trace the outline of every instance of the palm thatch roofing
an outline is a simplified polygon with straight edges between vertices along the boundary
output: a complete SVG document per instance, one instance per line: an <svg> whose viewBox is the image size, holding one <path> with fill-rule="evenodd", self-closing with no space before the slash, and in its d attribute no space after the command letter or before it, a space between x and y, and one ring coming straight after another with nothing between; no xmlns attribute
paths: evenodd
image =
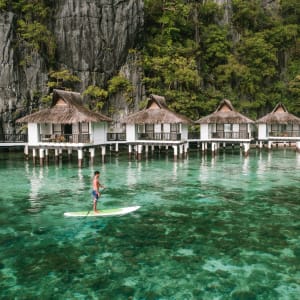
<svg viewBox="0 0 300 300"><path fill-rule="evenodd" d="M300 118L299 118L292 114L287 111L286 107L282 103L278 103L275 107L272 112L257 120L256 123L265 124L300 124Z"/></svg>
<svg viewBox="0 0 300 300"><path fill-rule="evenodd" d="M174 112L169 109L166 104L165 97L151 94L148 100L146 108L141 111L132 114L126 117L122 121L122 123L131 124L176 124L174 123L190 124L194 122L188 118L184 116Z"/></svg>
<svg viewBox="0 0 300 300"><path fill-rule="evenodd" d="M196 121L195 122L195 123L200 124L243 124L254 123L254 121L250 119L236 111L231 103L228 99L223 99L220 103L215 112Z"/></svg>
<svg viewBox="0 0 300 300"><path fill-rule="evenodd" d="M67 124L89 122L95 123L102 122L110 122L113 120L106 116L99 113L93 112L84 107L82 103L82 99L80 93L73 92L60 90L53 90L53 95L51 107L20 118L15 122L22 123L42 123L63 124Z"/></svg>

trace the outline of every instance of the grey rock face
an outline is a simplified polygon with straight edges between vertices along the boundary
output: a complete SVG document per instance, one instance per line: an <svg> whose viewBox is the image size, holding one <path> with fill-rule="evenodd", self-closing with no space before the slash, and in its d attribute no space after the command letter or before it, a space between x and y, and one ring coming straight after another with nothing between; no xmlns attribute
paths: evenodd
<svg viewBox="0 0 300 300"><path fill-rule="evenodd" d="M84 1L72 0L56 0L53 12L53 16L49 17L50 27L53 31L57 45L57 67L68 69L80 78L81 82L78 86L78 91L82 92L90 84L101 85L118 72L122 65L126 62L129 49L135 46L138 37L143 27L143 0L88 0ZM31 106L36 107L34 100L37 93L46 94L49 67L38 53L31 54L32 58L29 64L21 65L20 62L26 54L24 49L15 48L16 26L16 16L10 12L0 12L0 124L0 132L10 133L15 131L14 121L22 114L30 112Z"/></svg>
<svg viewBox="0 0 300 300"><path fill-rule="evenodd" d="M110 0L91 0L89 1L61 0L57 2L57 12L54 32L57 39L59 63L69 69L74 71L78 77L82 80L81 87L86 87L91 84L102 83L111 77L122 65L125 62L129 48L133 47L143 23L143 1L135 0L124 1Z"/></svg>

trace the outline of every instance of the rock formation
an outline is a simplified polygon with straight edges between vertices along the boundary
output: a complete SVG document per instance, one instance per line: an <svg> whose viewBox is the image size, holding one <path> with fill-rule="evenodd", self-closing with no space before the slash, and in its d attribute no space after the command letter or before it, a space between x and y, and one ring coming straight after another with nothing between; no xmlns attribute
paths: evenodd
<svg viewBox="0 0 300 300"><path fill-rule="evenodd" d="M118 72L127 60L128 50L135 47L143 26L143 0L88 0L84 1L70 0L60 0L53 2L54 6L49 21L48 27L53 33L57 44L56 57L57 69L62 68L67 69L79 77L81 81L78 85L78 91L82 92L89 85L101 85ZM31 112L31 108L36 108L38 96L47 94L47 84L49 68L43 56L37 53L31 54L30 63L20 64L27 52L23 49L16 47L16 27L18 16L12 12L2 11L0 15L0 126L0 133L15 133L14 120L23 114Z"/></svg>

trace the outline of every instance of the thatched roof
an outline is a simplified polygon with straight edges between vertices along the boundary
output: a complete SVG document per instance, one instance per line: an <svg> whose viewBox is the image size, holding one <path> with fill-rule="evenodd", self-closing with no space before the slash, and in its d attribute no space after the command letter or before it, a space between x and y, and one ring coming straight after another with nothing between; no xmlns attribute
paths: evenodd
<svg viewBox="0 0 300 300"><path fill-rule="evenodd" d="M243 124L254 123L254 121L241 114L236 111L229 100L225 99L223 99L220 103L215 112L196 121L195 122L195 123L202 124L212 124L210 123L217 124Z"/></svg>
<svg viewBox="0 0 300 300"><path fill-rule="evenodd" d="M156 95L150 95L146 108L143 110L132 114L126 117L122 121L122 123L131 124L171 124L178 123L189 124L194 123L190 119L174 112L169 109L168 108L164 97Z"/></svg>
<svg viewBox="0 0 300 300"><path fill-rule="evenodd" d="M52 103L50 108L39 111L21 118L16 121L19 123L43 123L62 124L66 124L87 122L91 122L96 123L105 121L109 122L113 120L112 119L99 113L93 112L89 110L82 105L82 99L80 94L74 92L59 90L54 90L53 93Z"/></svg>
<svg viewBox="0 0 300 300"><path fill-rule="evenodd" d="M282 103L278 103L275 107L272 112L257 120L256 123L271 124L300 124L300 118L299 118L292 114L288 112L284 105Z"/></svg>

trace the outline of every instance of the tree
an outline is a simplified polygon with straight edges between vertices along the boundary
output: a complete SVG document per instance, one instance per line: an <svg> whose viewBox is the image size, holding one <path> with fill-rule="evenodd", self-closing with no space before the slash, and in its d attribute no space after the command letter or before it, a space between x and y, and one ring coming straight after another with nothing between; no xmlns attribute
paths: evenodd
<svg viewBox="0 0 300 300"><path fill-rule="evenodd" d="M83 95L88 96L90 97L92 101L89 104L90 108L95 110L100 111L107 100L108 98L108 91L105 90L97 86L91 85L83 92Z"/></svg>
<svg viewBox="0 0 300 300"><path fill-rule="evenodd" d="M72 90L72 88L76 83L80 82L80 80L76 75L70 74L72 73L68 70L66 69L62 69L58 71L50 71L49 76L50 81L48 81L48 84L47 84L49 88L54 89L52 88L65 89Z"/></svg>

